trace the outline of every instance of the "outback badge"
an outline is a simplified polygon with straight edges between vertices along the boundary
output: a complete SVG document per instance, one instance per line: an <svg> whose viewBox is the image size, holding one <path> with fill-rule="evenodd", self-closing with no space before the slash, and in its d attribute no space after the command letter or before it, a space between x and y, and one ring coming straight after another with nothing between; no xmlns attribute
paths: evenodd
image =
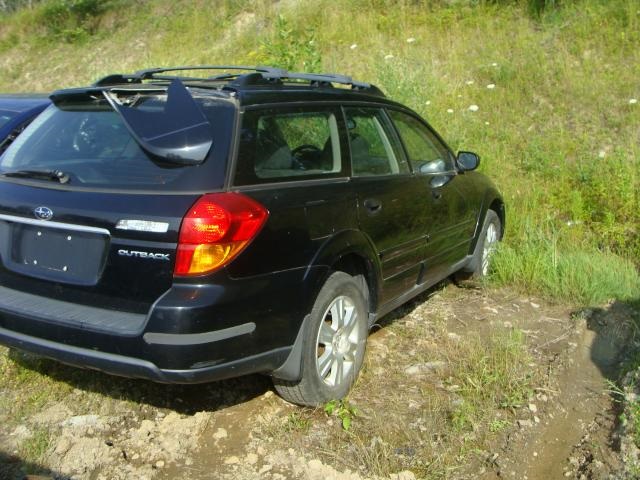
<svg viewBox="0 0 640 480"><path fill-rule="evenodd" d="M170 261L170 255L168 254L156 253L121 249L117 251L119 256L133 257L147 259L157 260Z"/></svg>
<svg viewBox="0 0 640 480"><path fill-rule="evenodd" d="M36 218L43 220L50 220L53 216L53 212L50 208L43 206L39 206L33 210L33 212Z"/></svg>

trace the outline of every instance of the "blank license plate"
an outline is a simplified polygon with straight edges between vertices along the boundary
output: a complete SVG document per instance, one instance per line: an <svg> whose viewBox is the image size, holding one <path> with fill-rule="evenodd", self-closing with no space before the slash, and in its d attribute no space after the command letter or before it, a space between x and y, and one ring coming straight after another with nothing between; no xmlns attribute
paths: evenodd
<svg viewBox="0 0 640 480"><path fill-rule="evenodd" d="M12 228L11 241L11 264L5 266L29 275L53 280L84 284L96 284L104 261L106 246L106 237L98 234L37 227L28 225L14 224Z"/></svg>

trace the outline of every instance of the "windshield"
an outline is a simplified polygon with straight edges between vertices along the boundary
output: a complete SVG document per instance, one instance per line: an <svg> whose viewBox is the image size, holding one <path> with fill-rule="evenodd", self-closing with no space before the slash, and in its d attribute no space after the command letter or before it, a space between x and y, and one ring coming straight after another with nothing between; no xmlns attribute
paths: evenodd
<svg viewBox="0 0 640 480"><path fill-rule="evenodd" d="M157 158L143 150L130 133L119 114L115 112L105 99L89 101L67 101L62 104L50 106L28 126L0 158L0 174L25 170L62 171L69 176L69 187L99 187L127 189L152 189L164 186L170 189L193 190L203 183L193 179L199 174L192 172L202 166L176 164ZM232 127L233 114L227 102L208 99L200 104L205 115L219 127L215 138ZM149 111L160 109L166 98L160 95L146 97L138 101L137 107ZM226 156L226 141L220 139L217 150L209 156ZM226 163L226 158L219 158L217 162Z"/></svg>
<svg viewBox="0 0 640 480"><path fill-rule="evenodd" d="M10 120L16 116L19 112L3 110L0 110L0 128L4 127Z"/></svg>

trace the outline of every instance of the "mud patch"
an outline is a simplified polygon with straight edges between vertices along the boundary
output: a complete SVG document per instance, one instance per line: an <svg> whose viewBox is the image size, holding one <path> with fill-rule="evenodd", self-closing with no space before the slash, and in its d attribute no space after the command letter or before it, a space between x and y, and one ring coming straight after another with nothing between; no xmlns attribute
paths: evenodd
<svg viewBox="0 0 640 480"><path fill-rule="evenodd" d="M608 479L622 471L623 465L619 451L620 441L616 429L620 410L610 386L617 380L631 336L633 327L629 310L614 304L602 309L575 312L573 326L555 340L548 341L535 348L539 355L539 361L548 366L548 386L536 395L543 405L539 417L543 420L510 433L498 448L499 454L493 461L493 469L485 478L505 477L539 479L553 478Z"/></svg>

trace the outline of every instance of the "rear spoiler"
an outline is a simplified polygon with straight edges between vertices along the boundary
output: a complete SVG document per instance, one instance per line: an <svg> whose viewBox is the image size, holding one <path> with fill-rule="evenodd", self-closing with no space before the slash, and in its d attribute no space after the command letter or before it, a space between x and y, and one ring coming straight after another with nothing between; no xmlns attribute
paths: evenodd
<svg viewBox="0 0 640 480"><path fill-rule="evenodd" d="M55 105L61 107L68 100L87 98L100 101L103 97L120 116L135 141L147 152L168 162L183 165L201 164L206 158L213 145L212 126L197 103L182 82L174 78L168 87L151 87L139 86L106 88L94 87L82 89L73 89L56 91L49 97ZM163 109L158 111L142 110L119 101L118 94L141 94L166 91L167 99Z"/></svg>

